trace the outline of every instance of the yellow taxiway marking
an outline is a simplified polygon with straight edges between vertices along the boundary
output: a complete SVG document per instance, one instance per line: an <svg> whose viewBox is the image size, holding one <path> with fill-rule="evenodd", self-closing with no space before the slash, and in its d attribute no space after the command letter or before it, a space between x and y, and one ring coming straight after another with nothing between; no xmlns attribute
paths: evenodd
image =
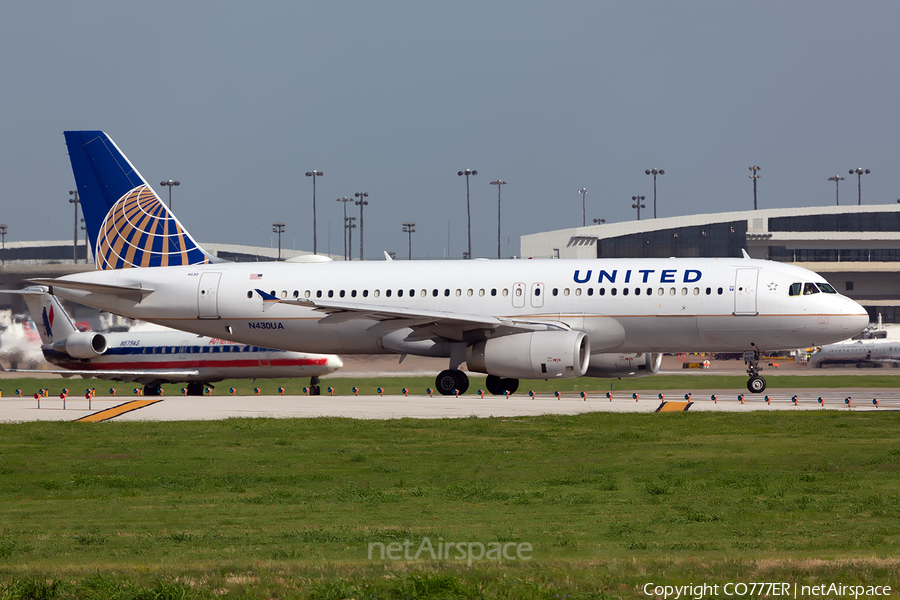
<svg viewBox="0 0 900 600"><path fill-rule="evenodd" d="M162 401L160 398L155 400L138 400L130 401L76 420L78 422L99 422L109 420L121 415Z"/></svg>
<svg viewBox="0 0 900 600"><path fill-rule="evenodd" d="M686 412L693 403L694 402L680 402L668 401L662 403L656 412Z"/></svg>

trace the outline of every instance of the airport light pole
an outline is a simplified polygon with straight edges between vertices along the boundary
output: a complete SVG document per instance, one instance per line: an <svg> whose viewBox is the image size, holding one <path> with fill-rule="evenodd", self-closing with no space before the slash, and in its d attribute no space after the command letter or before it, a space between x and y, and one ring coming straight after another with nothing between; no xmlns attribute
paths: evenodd
<svg viewBox="0 0 900 600"><path fill-rule="evenodd" d="M849 170L849 174L858 174L858 204L861 205L861 178L862 174L869 174L872 172L868 169L864 169L860 167L856 169Z"/></svg>
<svg viewBox="0 0 900 600"><path fill-rule="evenodd" d="M749 177L753 180L753 196L754 200L753 205L754 210L757 210L757 180L762 176L757 173L762 169L758 166L750 166L749 169L752 173Z"/></svg>
<svg viewBox="0 0 900 600"><path fill-rule="evenodd" d="M163 181L159 185L168 187L169 203L169 210L172 211L172 187L180 186L180 181L176 181L169 179L171 180Z"/></svg>
<svg viewBox="0 0 900 600"><path fill-rule="evenodd" d="M467 196L467 216L468 246L468 250L464 257L470 259L472 255L471 234L471 223L470 200L469 179L470 175L473 176L477 175L477 170L467 169L458 172L458 176L463 176L464 174L466 178Z"/></svg>
<svg viewBox="0 0 900 600"><path fill-rule="evenodd" d="M579 192L582 196L583 204L583 226L586 226L586 195L587 189L583 187Z"/></svg>
<svg viewBox="0 0 900 600"><path fill-rule="evenodd" d="M845 180L845 178L836 174L835 176L829 177L827 181L834 181L836 185L836 205L839 205L839 182Z"/></svg>
<svg viewBox="0 0 900 600"><path fill-rule="evenodd" d="M70 194L69 203L73 204L74 208L74 222L73 229L74 233L73 252L73 262L77 264L77 254L78 232L78 215L79 195L77 190L70 190L69 193Z"/></svg>
<svg viewBox="0 0 900 600"><path fill-rule="evenodd" d="M646 208L646 205L642 204L645 199L645 196L632 196L632 202L633 200L632 208L637 208L637 220L640 220L640 212L641 208Z"/></svg>
<svg viewBox="0 0 900 600"><path fill-rule="evenodd" d="M365 205L369 203L365 198L369 196L368 192L359 192L354 194L354 196L359 199L354 203L360 207L360 216L359 220L360 236L360 260L364 260L364 223L363 210Z"/></svg>
<svg viewBox="0 0 900 600"><path fill-rule="evenodd" d="M602 224L606 222L606 220L602 218L594 218L593 221L596 224Z"/></svg>
<svg viewBox="0 0 900 600"><path fill-rule="evenodd" d="M79 220L82 224L80 228L84 233L85 258L85 264L89 264L89 252L88 248L89 242L89 237L84 224L86 219L82 218Z"/></svg>
<svg viewBox="0 0 900 600"><path fill-rule="evenodd" d="M313 185L313 200L312 204L313 208L313 234L314 232L313 240L314 244L313 249L313 254L317 254L317 233L316 210L316 178L323 175L323 171L312 170L314 171L308 171L304 174L308 177L312 177Z"/></svg>
<svg viewBox="0 0 900 600"><path fill-rule="evenodd" d="M5 265L6 254L5 249L5 235L7 234L8 228L7 224L0 224L0 238L2 238L2 264Z"/></svg>
<svg viewBox="0 0 900 600"><path fill-rule="evenodd" d="M281 243L281 235L285 230L285 222L274 222L272 231L278 234L278 261L282 260Z"/></svg>
<svg viewBox="0 0 900 600"><path fill-rule="evenodd" d="M347 230L349 239L348 244L348 253L347 258L352 261L352 229L356 228L354 221L356 221L356 217L345 217L345 229Z"/></svg>
<svg viewBox="0 0 900 600"><path fill-rule="evenodd" d="M657 190L656 181L657 175L664 175L665 171L661 169L654 168L645 170L645 174L649 175L653 175L654 192L653 197L653 206L654 218L657 218Z"/></svg>
<svg viewBox="0 0 900 600"><path fill-rule="evenodd" d="M411 233L415 232L415 228L416 222L402 222L403 229L401 230L408 233L409 243L409 252L408 259L411 260Z"/></svg>
<svg viewBox="0 0 900 600"><path fill-rule="evenodd" d="M498 190L498 259L502 258L501 257L501 194L500 192L502 185L509 183L498 178L498 180L490 182L491 185L496 185Z"/></svg>
<svg viewBox="0 0 900 600"><path fill-rule="evenodd" d="M344 229L343 235L344 249L344 261L348 260L348 253L347 230L347 221L346 206L347 202L351 201L349 197L344 196L344 197L336 199L336 201L341 202L343 207Z"/></svg>

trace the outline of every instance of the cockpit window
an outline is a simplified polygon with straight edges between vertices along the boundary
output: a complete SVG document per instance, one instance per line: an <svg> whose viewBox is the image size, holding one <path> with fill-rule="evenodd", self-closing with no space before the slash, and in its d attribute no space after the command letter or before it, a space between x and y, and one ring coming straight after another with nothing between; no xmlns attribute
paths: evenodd
<svg viewBox="0 0 900 600"><path fill-rule="evenodd" d="M819 291L815 284L808 282L804 284L803 295L810 295L814 294L819 293Z"/></svg>
<svg viewBox="0 0 900 600"><path fill-rule="evenodd" d="M798 296L801 294L802 284L798 282L799 283L792 283L789 290L789 296Z"/></svg>
<svg viewBox="0 0 900 600"><path fill-rule="evenodd" d="M839 293L829 284L824 282L820 282L817 284L819 288L823 293L833 294Z"/></svg>

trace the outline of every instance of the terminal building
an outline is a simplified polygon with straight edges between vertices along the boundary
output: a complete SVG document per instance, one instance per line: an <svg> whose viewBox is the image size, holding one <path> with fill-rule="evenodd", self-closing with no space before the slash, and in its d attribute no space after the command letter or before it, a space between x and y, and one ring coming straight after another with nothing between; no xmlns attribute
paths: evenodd
<svg viewBox="0 0 900 600"><path fill-rule="evenodd" d="M704 214L595 225L526 235L521 237L521 254L523 258L601 258L740 257L744 248L751 257L795 264L819 273L840 292L856 300L866 308L873 323L881 316L883 323L900 323L900 204L885 205L788 208Z"/></svg>

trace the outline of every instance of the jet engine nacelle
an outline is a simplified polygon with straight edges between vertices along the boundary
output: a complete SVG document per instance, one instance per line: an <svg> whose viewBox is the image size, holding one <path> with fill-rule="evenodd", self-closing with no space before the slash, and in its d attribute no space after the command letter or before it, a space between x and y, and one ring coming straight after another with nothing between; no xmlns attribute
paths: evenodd
<svg viewBox="0 0 900 600"><path fill-rule="evenodd" d="M591 355L586 375L590 377L605 378L640 377L658 374L661 365L662 353L649 353L623 354L607 353Z"/></svg>
<svg viewBox="0 0 900 600"><path fill-rule="evenodd" d="M57 351L65 353L74 358L84 359L91 358L104 354L107 350L108 346L105 338L102 334L91 332L76 332L71 334L63 340L53 344L53 349Z"/></svg>
<svg viewBox="0 0 900 600"><path fill-rule="evenodd" d="M590 340L584 333L579 331L539 331L521 333L490 339L476 343L467 350L467 366L469 370L505 378L526 379L574 378L583 376L587 370L590 353Z"/></svg>

